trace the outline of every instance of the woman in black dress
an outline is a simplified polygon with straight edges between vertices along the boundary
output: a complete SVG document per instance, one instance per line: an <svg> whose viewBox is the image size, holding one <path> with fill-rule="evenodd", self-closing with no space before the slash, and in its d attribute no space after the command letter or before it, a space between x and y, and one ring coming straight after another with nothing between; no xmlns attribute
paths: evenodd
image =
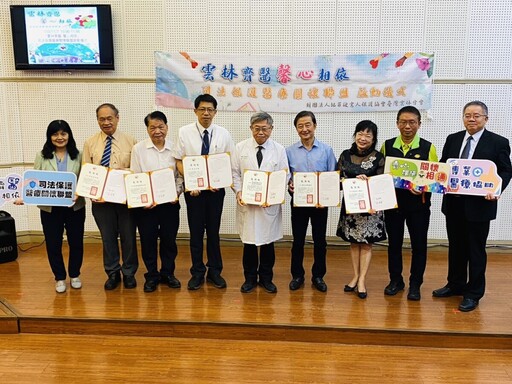
<svg viewBox="0 0 512 384"><path fill-rule="evenodd" d="M358 296L362 299L367 298L366 277L372 255L372 243L387 239L384 227L384 218L382 212L347 214L343 204L337 230L337 235L346 241L350 242L350 250L354 273L352 280L344 288L344 292L352 292L357 290ZM343 151L339 158L338 165L342 178L357 178L365 180L369 177L383 173L385 160L383 155L375 149L377 142L377 125L369 120L363 120L356 125L354 136L354 142L350 149Z"/></svg>

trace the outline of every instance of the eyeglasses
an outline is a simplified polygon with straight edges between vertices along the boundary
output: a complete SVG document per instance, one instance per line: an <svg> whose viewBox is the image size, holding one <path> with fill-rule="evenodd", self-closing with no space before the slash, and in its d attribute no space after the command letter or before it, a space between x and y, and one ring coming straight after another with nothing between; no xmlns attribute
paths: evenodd
<svg viewBox="0 0 512 384"><path fill-rule="evenodd" d="M408 125L411 127L415 127L415 126L419 125L419 122L415 120L398 120L397 124L401 127L404 127Z"/></svg>
<svg viewBox="0 0 512 384"><path fill-rule="evenodd" d="M252 131L257 133L258 132L268 133L269 132L272 130L272 127L265 127L253 126L255 127L251 127L251 129Z"/></svg>
<svg viewBox="0 0 512 384"><path fill-rule="evenodd" d="M215 111L216 113L216 109L211 108L207 108L201 107L202 108L197 108L196 111L202 114L206 112L208 112L210 114L214 113Z"/></svg>
<svg viewBox="0 0 512 384"><path fill-rule="evenodd" d="M465 120L468 120L473 119L477 120L483 117L487 117L487 115L475 114L464 114L463 116Z"/></svg>
<svg viewBox="0 0 512 384"><path fill-rule="evenodd" d="M109 123L114 121L115 117L113 116L109 116L107 117L101 117L97 119L100 123L109 122Z"/></svg>

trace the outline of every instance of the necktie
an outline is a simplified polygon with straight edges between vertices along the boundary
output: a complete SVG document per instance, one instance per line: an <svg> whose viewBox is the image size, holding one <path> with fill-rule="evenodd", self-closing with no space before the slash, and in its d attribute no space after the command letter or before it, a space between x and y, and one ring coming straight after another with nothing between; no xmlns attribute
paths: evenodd
<svg viewBox="0 0 512 384"><path fill-rule="evenodd" d="M262 146L258 146L258 150L256 154L256 158L258 163L258 168L260 168L262 162L263 156L262 151L263 147Z"/></svg>
<svg viewBox="0 0 512 384"><path fill-rule="evenodd" d="M100 163L101 166L108 167L110 163L111 151L112 142L112 138L111 136L107 136L106 142L104 150Z"/></svg>
<svg viewBox="0 0 512 384"><path fill-rule="evenodd" d="M471 142L473 139L472 135L467 138L466 144L461 154L461 158L464 159L468 159L470 151L471 146Z"/></svg>
<svg viewBox="0 0 512 384"><path fill-rule="evenodd" d="M207 155L209 152L210 144L208 132L207 130L204 130L202 147L201 150L201 155Z"/></svg>

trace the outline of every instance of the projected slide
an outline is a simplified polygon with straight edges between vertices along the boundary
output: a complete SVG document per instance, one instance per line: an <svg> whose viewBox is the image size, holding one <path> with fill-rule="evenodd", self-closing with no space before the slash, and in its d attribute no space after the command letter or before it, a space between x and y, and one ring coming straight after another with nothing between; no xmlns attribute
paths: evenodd
<svg viewBox="0 0 512 384"><path fill-rule="evenodd" d="M100 64L100 57L97 8L93 6L77 7L68 7L48 6L50 7L25 8L25 18L27 42L27 47L29 63L34 65L41 64Z"/></svg>

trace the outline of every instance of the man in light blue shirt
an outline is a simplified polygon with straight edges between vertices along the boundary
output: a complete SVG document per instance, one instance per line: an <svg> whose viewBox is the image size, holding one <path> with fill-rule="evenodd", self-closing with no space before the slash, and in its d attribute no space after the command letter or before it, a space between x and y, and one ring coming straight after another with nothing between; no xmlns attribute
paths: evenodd
<svg viewBox="0 0 512 384"><path fill-rule="evenodd" d="M328 213L328 207L315 208L311 207L294 207L293 200L294 185L292 177L289 184L289 191L292 196L291 211L293 242L291 253L291 269L292 279L288 287L293 291L299 289L304 283L305 271L303 265L305 240L308 224L311 219L312 233L314 245L314 262L312 268L312 282L315 288L321 292L327 292L327 286L323 279L326 272L326 232ZM332 148L328 145L319 141L315 138L316 122L316 116L310 111L301 111L296 116L293 122L301 141L289 146L286 150L291 173L298 172L313 172L336 171L337 163Z"/></svg>

